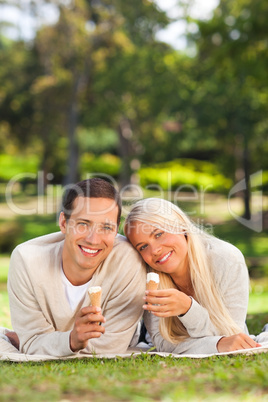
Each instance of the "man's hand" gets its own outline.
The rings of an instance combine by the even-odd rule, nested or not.
[[[16,333],[12,331],[11,332],[7,332],[6,335],[9,339],[12,345],[18,349],[19,349],[19,339]]]
[[[239,334],[221,338],[218,342],[217,344],[217,348],[220,353],[244,349],[248,349],[261,346],[260,344],[255,342],[252,338],[247,335],[243,333],[239,333]]]
[[[98,338],[105,332],[105,328],[98,323],[105,323],[105,318],[102,316],[100,307],[96,307],[88,306],[90,307],[85,307],[80,310],[75,319],[74,327],[70,334],[70,347],[73,352],[76,352],[86,347],[89,339]]]
[[[186,313],[190,309],[192,302],[191,298],[184,293],[176,289],[166,289],[162,290],[145,291],[146,295],[144,299],[148,303],[143,306],[144,309],[149,311],[156,316],[161,317],[168,317],[181,315]]]

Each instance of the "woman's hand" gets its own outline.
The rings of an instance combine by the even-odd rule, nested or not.
[[[244,349],[248,349],[261,346],[260,344],[255,342],[252,338],[247,335],[243,333],[221,338],[218,342],[217,345],[218,352],[223,353],[221,352],[226,352]]]
[[[146,296],[144,298],[145,302],[148,303],[143,306],[144,310],[148,310],[149,311],[156,316],[161,317],[169,317],[173,316],[184,315],[190,308],[192,303],[192,299],[184,293],[176,289],[166,289],[162,290],[147,291],[145,292]]]

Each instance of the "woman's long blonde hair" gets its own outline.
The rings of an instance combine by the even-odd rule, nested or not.
[[[222,299],[220,290],[216,285],[207,256],[206,249],[206,244],[211,236],[200,228],[190,220],[186,214],[177,206],[170,202],[163,199],[153,198],[149,198],[137,202],[133,207],[125,220],[124,231],[126,238],[137,221],[151,225],[170,233],[177,234],[183,233],[187,235],[188,251],[188,261],[191,280],[194,291],[196,301],[201,305],[207,309],[212,322],[217,329],[219,335],[224,335],[229,336],[241,332],[241,330],[233,320],[225,306]],[[169,317],[167,318],[160,318],[160,331],[164,339],[174,343],[179,343],[189,336],[186,329],[177,317]],[[169,274],[158,272],[160,276],[160,289],[177,288]]]

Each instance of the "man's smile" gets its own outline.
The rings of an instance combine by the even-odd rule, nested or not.
[[[80,248],[83,254],[86,255],[95,256],[101,252],[101,249],[93,249],[82,246],[79,245]]]

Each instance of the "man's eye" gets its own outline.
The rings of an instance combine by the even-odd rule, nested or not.
[[[113,227],[109,226],[105,226],[102,228],[106,231],[113,231]]]
[[[80,226],[82,226],[86,227],[87,225],[87,223],[85,222],[79,222],[77,224]]]

